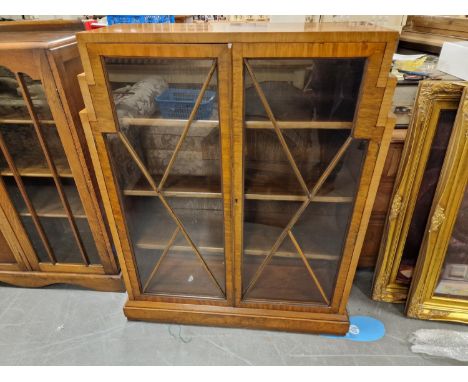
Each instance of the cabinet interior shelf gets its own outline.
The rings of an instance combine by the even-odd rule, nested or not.
[[[277,121],[277,126],[281,129],[351,129],[353,125],[353,122],[333,121]],[[270,121],[258,121],[250,120],[245,122],[245,127],[249,129],[273,129],[273,123]]]
[[[221,186],[217,179],[200,176],[189,176],[181,175],[177,176],[171,175],[168,179],[165,184],[162,194],[169,197],[204,198],[211,198],[222,199]],[[287,192],[279,186],[272,189],[270,185],[254,184],[250,185],[246,183],[245,194],[245,199],[252,200],[304,201],[308,198],[299,188]],[[335,185],[334,190],[330,191],[325,195],[316,195],[312,200],[313,202],[328,203],[352,203],[354,198],[352,196],[355,185],[355,183],[351,175],[344,170],[342,175],[339,179],[339,184]],[[144,177],[140,177],[132,186],[125,187],[123,191],[124,195],[129,196],[157,196]],[[161,176],[153,176],[158,185]]]
[[[222,198],[221,187],[219,180],[213,177],[178,175],[169,175],[165,184],[163,192],[165,196],[184,197],[215,198]],[[142,176],[132,186],[124,188],[123,195],[132,196],[156,196],[156,194],[150,186],[145,178]],[[154,175],[153,178],[158,185],[161,179],[161,175]]]
[[[353,125],[353,122],[333,121],[277,121],[278,127],[282,129],[351,129]],[[150,118],[135,118],[125,117],[120,119],[120,122],[124,125],[140,126],[171,127],[184,127],[188,120],[178,119]],[[273,129],[273,125],[271,121],[256,121],[250,120],[245,122],[245,127],[249,129]],[[213,120],[196,120],[192,122],[191,127],[198,128],[214,128],[219,125],[219,121],[215,119]]]
[[[28,185],[26,189],[29,197],[33,205],[38,216],[48,218],[68,218],[55,186],[51,185]],[[62,185],[74,217],[82,219],[86,219],[86,215],[83,208],[77,189],[74,185]],[[19,192],[9,192],[15,206],[22,206],[17,210],[21,216],[32,216],[24,204],[23,200]]]
[[[224,250],[223,215],[221,211],[214,210],[186,209],[174,211],[186,229],[189,236],[202,254],[224,254]],[[131,220],[131,231],[134,236],[134,242],[137,250],[164,250],[176,226],[162,206],[144,211],[140,209],[134,214]],[[303,250],[306,257],[311,259],[337,261],[339,256],[335,254],[341,252],[336,243],[325,242],[319,238],[330,236],[330,225],[323,227],[317,224],[312,235],[297,235],[297,240],[304,246]],[[280,234],[281,228],[244,222],[244,254],[251,256],[265,256],[272,245],[271,238],[275,238]],[[180,232],[170,250],[180,252],[194,252]],[[292,244],[285,249],[279,249],[274,256],[288,258],[299,256]],[[327,232],[318,232],[322,230]]]
[[[30,125],[34,124],[33,120],[29,119],[25,119],[7,118],[0,118],[0,124],[8,124],[19,125],[23,124]],[[39,120],[40,125],[55,125],[55,121],[53,120]]]
[[[15,164],[19,173],[23,177],[33,177],[48,178],[52,178],[53,176],[49,168],[46,163],[28,163],[20,160],[16,160]],[[56,160],[55,165],[59,176],[63,178],[73,178],[71,170],[66,162],[66,159],[62,160]],[[10,177],[14,174],[8,166],[0,168],[0,175]]]

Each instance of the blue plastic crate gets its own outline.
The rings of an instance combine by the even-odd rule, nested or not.
[[[152,23],[174,23],[176,18],[172,15],[107,15],[107,21],[108,25],[119,24],[131,24]]]
[[[196,89],[169,88],[156,98],[156,102],[158,103],[162,117],[169,119],[188,119],[193,108],[200,91]],[[216,92],[214,91],[206,90],[203,97],[195,117],[198,120],[209,119],[213,111],[214,102],[216,97]]]

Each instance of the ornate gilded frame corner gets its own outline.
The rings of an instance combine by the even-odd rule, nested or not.
[[[438,121],[440,111],[446,109],[457,109],[461,98],[465,82],[459,81],[421,81],[415,103],[415,111],[411,120],[397,175],[393,192],[391,206],[388,212],[374,277],[372,296],[374,300],[389,302],[405,302],[409,286],[397,281],[398,270],[402,259],[404,247],[415,207],[416,201]]]
[[[460,207],[468,185],[468,84],[467,82],[458,111],[454,129],[448,150],[448,154],[439,180],[431,211],[431,221],[423,241],[407,301],[406,312],[408,316],[423,319],[468,323],[468,299],[444,297],[435,295],[435,291],[444,262],[449,243]]]

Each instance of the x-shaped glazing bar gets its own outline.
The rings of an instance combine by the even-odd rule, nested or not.
[[[307,258],[303,252],[300,246],[292,232],[293,231],[288,231],[288,234],[297,251],[301,257],[311,277],[319,291],[323,299],[327,305],[329,305],[329,301],[321,285],[312,268],[309,263]]]
[[[301,206],[288,223],[270,250],[268,254],[260,265],[244,292],[244,296],[248,294],[248,293],[253,287],[262,273],[265,267],[271,259],[279,247],[283,242],[288,233],[299,219],[307,207],[318,192],[324,183],[346,151],[352,141],[352,137],[348,137],[347,139],[338,151],[323,173],[320,177],[310,193],[308,198]]]
[[[187,135],[190,127],[198,111],[198,109],[203,99],[206,90],[216,69],[216,60],[214,60],[207,77],[204,82],[195,103],[188,120],[187,121],[173,153],[171,157],[164,173],[159,184],[159,189],[162,190],[166,180],[178,154]]]
[[[199,259],[202,263],[204,268],[217,288],[221,293],[223,297],[225,297],[225,293],[210,270],[203,257],[189,236],[185,228],[163,196],[159,191],[157,186],[149,172],[127,138],[122,132],[118,132],[118,136],[119,136],[130,155],[142,172],[145,177],[149,183],[155,194],[155,197],[159,197],[160,200],[167,210],[172,219],[173,219]]]
[[[156,263],[145,284],[143,288],[143,294],[147,289],[151,282],[155,276],[163,260],[166,256],[173,244],[180,230],[181,229],[177,226],[172,235],[160,258],[159,259]]]
[[[277,135],[283,150],[284,151],[291,166],[305,194],[309,197],[309,191],[307,186],[301,174],[285,140],[272,111],[264,93],[263,90],[258,82],[254,73],[248,61],[249,60],[244,60],[247,69],[250,75],[253,82],[255,88],[259,96],[263,106],[272,124]]]

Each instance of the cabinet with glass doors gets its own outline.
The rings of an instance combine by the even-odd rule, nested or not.
[[[87,109],[82,114],[104,197],[108,215],[112,216],[114,235],[131,294],[124,310],[129,319],[249,327],[310,332],[345,333],[348,327],[346,301],[393,127],[388,111],[394,84],[387,71],[396,36],[393,32],[328,25],[316,30],[308,26],[273,27],[264,34],[256,27],[236,33],[234,25],[204,29],[199,26],[140,26],[135,29],[125,26],[105,28],[98,33],[78,34],[85,70],[81,83]]]

